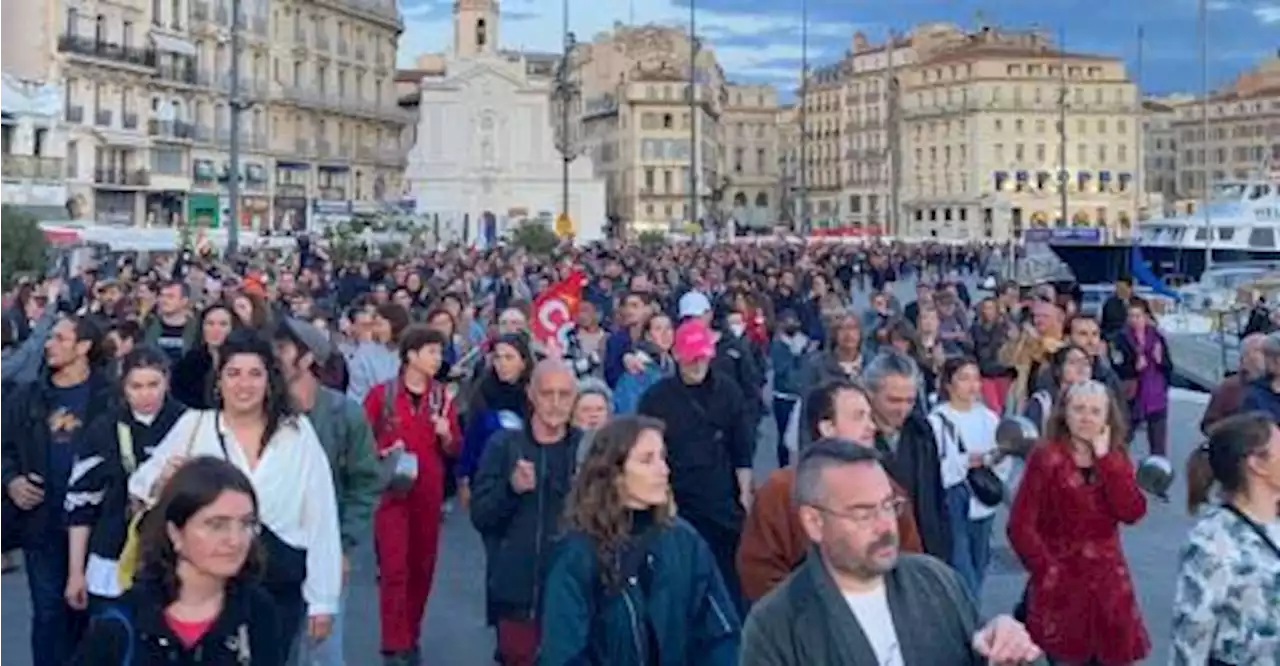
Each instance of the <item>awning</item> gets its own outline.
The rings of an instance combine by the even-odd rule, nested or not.
[[[184,39],[163,34],[153,32],[150,36],[158,50],[171,53],[192,57],[196,57],[196,50],[194,44]]]

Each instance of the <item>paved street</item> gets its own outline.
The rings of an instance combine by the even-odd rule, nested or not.
[[[441,536],[443,550],[424,627],[422,643],[429,666],[482,666],[491,663],[493,640],[483,621],[483,554],[480,542],[464,515],[451,515]],[[1173,503],[1151,502],[1146,519],[1125,533],[1125,548],[1135,577],[1149,631],[1156,646],[1149,664],[1167,663],[1168,635],[1177,552],[1183,543],[1190,522],[1179,502],[1184,493],[1180,480],[1173,490]],[[351,599],[351,611],[346,618],[348,663],[354,666],[376,665],[378,642],[377,599],[371,555],[366,552],[357,564]],[[29,608],[24,577],[20,573],[5,576],[2,585],[2,655],[7,665],[31,665],[28,642]],[[984,592],[983,611],[989,614],[1010,612],[1022,592],[1025,576],[1005,541],[1002,523],[996,531],[995,557]],[[1205,397],[1178,391],[1169,429],[1173,436],[1171,448],[1176,469],[1199,441],[1198,425]],[[760,479],[775,466],[772,425],[762,438],[756,466]],[[897,290],[904,303],[911,299],[912,287],[904,284]],[[1138,452],[1147,449],[1139,438]]]

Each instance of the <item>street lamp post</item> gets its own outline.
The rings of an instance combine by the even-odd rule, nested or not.
[[[701,162],[706,159],[706,154],[699,160],[698,130],[700,115],[698,103],[698,89],[697,62],[700,45],[697,35],[696,12],[697,0],[690,0],[689,9],[689,29],[690,49],[688,101],[690,116],[690,178],[689,182],[690,192],[690,209],[689,222],[697,227],[699,220],[699,202],[700,196],[699,187]]]
[[[229,119],[230,138],[228,186],[229,209],[227,256],[232,256],[237,252],[239,239],[240,176],[240,111],[249,106],[246,100],[241,99],[240,57],[243,46],[241,32],[241,16],[243,9],[242,0],[231,0],[230,46],[231,56],[230,68]]]
[[[553,98],[559,108],[560,115],[556,140],[556,148],[562,159],[561,183],[562,215],[570,216],[570,166],[580,153],[581,149],[580,142],[575,140],[572,124],[573,120],[572,114],[576,101],[580,98],[581,92],[570,71],[570,60],[577,45],[575,35],[569,31],[569,0],[564,0],[562,4],[562,27],[563,47],[562,56],[556,70]]]

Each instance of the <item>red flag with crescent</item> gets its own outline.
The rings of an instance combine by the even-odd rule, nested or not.
[[[544,345],[563,344],[563,336],[574,323],[577,315],[586,276],[583,272],[576,270],[565,278],[550,285],[533,299],[533,316],[530,328],[535,341]]]

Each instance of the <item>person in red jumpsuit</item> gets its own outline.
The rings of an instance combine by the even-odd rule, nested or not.
[[[417,458],[417,478],[402,488],[388,487],[374,516],[375,547],[378,567],[379,606],[381,622],[381,648],[387,666],[405,666],[418,663],[418,638],[436,566],[444,490],[445,454],[453,457],[462,438],[456,410],[445,385],[434,378],[441,365],[447,341],[438,331],[415,325],[402,334],[399,350],[402,369],[397,379],[375,387],[365,398],[364,408],[375,433],[379,452],[385,459],[397,448]]]

